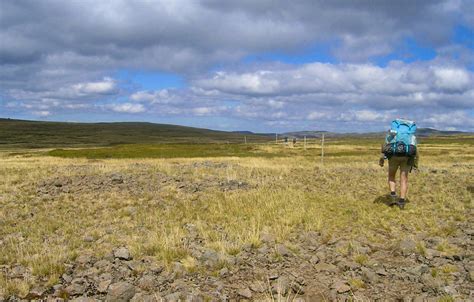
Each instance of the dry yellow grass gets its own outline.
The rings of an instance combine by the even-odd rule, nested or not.
[[[228,254],[235,254],[245,245],[259,246],[262,232],[274,234],[279,242],[284,242],[296,232],[315,231],[323,233],[329,241],[333,237],[360,238],[376,243],[390,244],[420,232],[445,237],[457,231],[453,226],[457,222],[467,222],[472,215],[472,179],[474,164],[474,149],[473,145],[446,144],[422,146],[421,171],[410,175],[409,203],[404,212],[373,201],[387,193],[386,180],[386,169],[378,166],[378,153],[357,155],[328,156],[321,165],[318,148],[314,147],[303,150],[301,145],[290,150],[296,154],[292,157],[254,158],[133,159],[107,160],[65,159],[42,156],[8,156],[4,152],[0,157],[0,265],[22,264],[32,270],[31,279],[9,279],[0,274],[0,288],[3,295],[26,293],[36,280],[45,280],[51,285],[55,283],[64,270],[64,264],[84,252],[101,256],[120,246],[128,246],[135,257],[151,256],[167,265],[180,260],[188,271],[196,269],[196,264],[183,241],[187,224],[193,224],[209,248]],[[84,190],[77,192],[48,195],[37,193],[43,181],[58,179],[69,179],[83,175],[99,178],[116,173],[137,181],[135,187],[124,190]],[[249,185],[246,189],[223,191],[217,186],[218,182],[240,181]],[[353,145],[337,145],[329,148],[327,153],[354,152]],[[179,188],[183,184],[199,183],[205,188],[194,193]],[[260,147],[268,152],[281,153],[290,149],[283,146],[264,145]],[[155,175],[162,175],[174,181],[155,183]],[[354,261],[366,263],[369,259],[355,253]],[[147,185],[156,186],[156,190],[144,190]],[[450,252],[449,246],[441,246],[442,252]],[[357,286],[364,286],[359,280],[354,280]],[[88,235],[94,240],[83,240]],[[376,146],[368,146],[376,151]]]

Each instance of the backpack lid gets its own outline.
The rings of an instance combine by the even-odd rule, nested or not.
[[[410,120],[399,118],[396,119],[391,122],[391,130],[395,131],[398,133],[403,133],[414,134],[416,131],[417,127],[415,122]]]

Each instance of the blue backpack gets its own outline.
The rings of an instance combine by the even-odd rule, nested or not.
[[[386,135],[384,152],[387,157],[396,156],[409,156],[411,157],[416,155],[417,142],[415,134],[417,127],[415,122],[413,121],[402,119],[395,119],[391,124],[391,128],[387,137]]]

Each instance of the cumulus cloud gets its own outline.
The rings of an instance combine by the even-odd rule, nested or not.
[[[51,115],[51,112],[44,110],[40,111],[33,111],[33,114],[39,117],[47,117]]]
[[[275,69],[258,70],[251,72],[217,72],[211,78],[197,79],[192,83],[201,88],[239,96],[258,97],[277,97],[281,100],[289,102],[303,102],[325,104],[349,103],[377,108],[391,109],[406,105],[448,107],[457,106],[461,108],[472,107],[472,95],[474,91],[474,83],[472,73],[462,67],[450,66],[433,66],[432,62],[416,64],[408,64],[396,62],[386,67],[381,67],[369,64],[332,64],[314,63],[297,66],[284,66],[278,65]]]
[[[447,128],[458,129],[474,129],[474,117],[469,115],[466,111],[452,111],[452,112],[442,113],[438,113],[430,114],[422,119],[421,117],[421,122],[429,125],[435,128],[443,128],[449,125]]]
[[[212,0],[192,1],[98,1],[22,1],[6,0],[1,3],[0,18],[0,110],[54,116],[58,112],[87,112],[98,110],[159,116],[217,116],[235,118],[246,123],[250,120],[277,127],[316,127],[341,122],[349,128],[355,123],[377,123],[398,114],[408,113],[430,124],[441,121],[439,125],[447,127],[461,127],[442,115],[464,112],[463,120],[471,118],[474,97],[472,67],[473,57],[471,48],[453,42],[453,28],[460,24],[469,28],[473,27],[472,1],[359,1],[355,3],[344,1],[216,1]],[[178,73],[189,86],[178,89],[144,90],[115,76],[118,70],[128,69]],[[433,61],[408,63],[392,62],[383,67],[372,64],[376,58],[392,54],[408,38],[435,50],[438,57]],[[326,48],[333,64],[316,62],[290,65],[279,62],[247,64],[245,58],[272,53],[297,56],[319,46]],[[218,67],[221,71],[208,73]],[[473,129],[468,122],[465,129]]]
[[[80,95],[103,94],[110,94],[115,92],[116,90],[116,85],[114,81],[110,78],[106,77],[103,81],[85,83],[81,83],[75,84],[71,87],[75,93],[79,96]]]
[[[145,111],[145,107],[141,104],[125,103],[121,103],[123,104],[111,104],[106,107],[116,112],[123,113],[140,113]]]
[[[467,111],[473,107],[474,86],[472,72],[460,66],[441,64],[432,61],[424,63],[412,64],[394,62],[385,67],[381,67],[370,64],[330,64],[314,63],[299,65],[288,65],[276,64],[272,67],[267,65],[265,70],[252,68],[248,71],[218,71],[208,76],[193,79],[191,89],[167,89],[155,91],[140,91],[132,94],[131,99],[139,103],[150,105],[153,111],[158,114],[188,114],[200,116],[225,114],[236,118],[259,121],[281,125],[284,120],[293,125],[312,125],[343,122],[350,129],[352,125],[370,124],[374,127],[384,125],[394,117],[406,116],[437,127],[454,127],[458,124],[443,116],[440,112],[465,112],[462,121],[472,118]],[[226,106],[222,105],[223,100],[233,101]],[[464,123],[467,129],[471,129],[470,123]]]

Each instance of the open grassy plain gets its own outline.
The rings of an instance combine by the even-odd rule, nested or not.
[[[474,261],[473,252],[474,220],[473,210],[474,140],[471,136],[470,137],[426,138],[420,144],[420,170],[410,175],[409,202],[404,210],[387,206],[386,168],[378,167],[379,139],[327,140],[323,164],[318,142],[312,141],[305,150],[300,142],[295,147],[273,144],[130,145],[88,149],[41,150],[34,151],[9,149],[0,154],[0,300],[15,301],[19,299],[73,299],[85,296],[103,300],[119,301],[119,297],[142,301],[218,301],[223,300],[330,301],[412,300],[449,301],[474,299]]]

